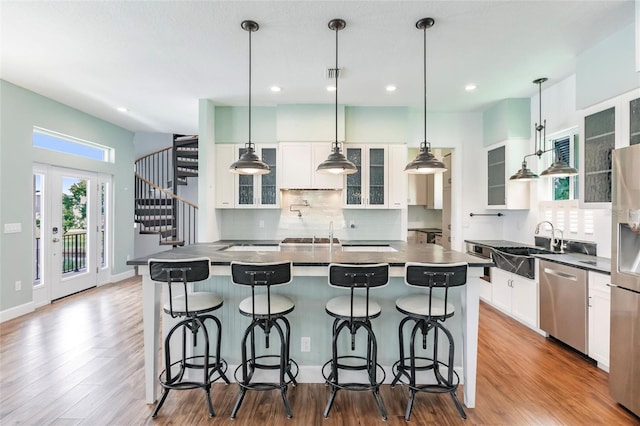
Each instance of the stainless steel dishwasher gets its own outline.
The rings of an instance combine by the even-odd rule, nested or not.
[[[548,261],[540,260],[539,264],[540,328],[552,336],[583,353],[587,352],[587,333],[588,303],[587,271],[580,269]]]

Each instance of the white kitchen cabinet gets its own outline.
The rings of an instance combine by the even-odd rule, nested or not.
[[[398,209],[407,207],[407,187],[409,174],[405,173],[404,169],[407,163],[407,149],[406,145],[395,144],[389,146],[389,164],[388,179],[389,183],[388,196],[389,197],[388,206],[391,209]]]
[[[388,145],[366,145],[344,144],[344,151],[347,158],[357,166],[359,172],[344,176],[345,182],[343,204],[343,208],[388,208],[389,204],[388,196],[389,188],[389,174]]]
[[[285,189],[342,189],[343,185],[343,176],[337,175],[324,174],[316,172],[317,166],[325,160],[331,152],[332,144],[328,142],[326,143],[308,143],[304,142],[296,143],[280,143],[278,146],[278,160],[280,176],[280,188]]]
[[[216,162],[215,177],[215,204],[216,208],[233,208],[235,195],[235,175],[229,171],[229,167],[236,159],[235,155],[236,145],[232,144],[217,144],[215,147]]]
[[[503,270],[498,268],[492,268],[491,272],[492,300],[492,305],[532,328],[538,329],[538,286],[536,281]]]
[[[507,141],[492,145],[487,151],[487,209],[511,209],[516,210],[529,209],[529,181],[523,182],[509,180],[511,176],[521,169],[524,156],[528,154],[529,143],[528,140],[507,140]]]
[[[237,160],[246,149],[244,145],[232,144],[218,144],[216,148],[216,208],[279,208],[279,187],[277,183],[277,148],[273,146],[256,146],[255,149],[258,156],[271,167],[270,173],[263,175],[238,175],[228,171],[230,165]]]
[[[588,307],[588,353],[589,357],[597,361],[600,368],[608,371],[609,363],[610,333],[610,299],[611,299],[609,283],[610,283],[610,276],[590,271],[588,275],[589,302]]]

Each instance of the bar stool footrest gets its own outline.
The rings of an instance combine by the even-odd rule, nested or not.
[[[415,368],[416,371],[423,371],[434,370],[436,379],[440,383],[432,384],[425,384],[419,385],[410,383],[410,365],[405,364],[411,359],[407,357],[402,360],[397,361],[392,367],[392,371],[394,375],[394,382],[398,382],[417,392],[442,393],[450,393],[456,390],[460,381],[458,373],[454,370],[451,370],[453,374],[453,382],[449,384],[447,379],[440,374],[439,367],[443,367],[449,369],[449,366],[443,362],[426,357],[415,357],[415,361],[420,361],[427,362],[427,364],[417,365]],[[437,363],[438,368],[435,367]]]
[[[280,364],[263,364],[255,361],[262,359],[279,359],[280,355],[264,355],[255,358],[254,360],[248,360],[244,363],[239,364],[234,371],[234,378],[239,386],[244,389],[249,390],[266,391],[278,389],[283,389],[292,383],[294,386],[298,383],[295,380],[299,373],[299,367],[296,361],[292,359],[289,359],[289,365],[285,375],[286,379],[283,383],[269,382],[254,382],[244,383],[244,381],[239,378],[239,373],[241,372],[243,365],[247,364],[250,370],[249,377],[251,378],[255,370],[259,369],[268,370],[277,370],[280,368]]]
[[[328,385],[340,389],[359,391],[368,391],[377,390],[386,378],[386,373],[380,364],[376,362],[376,376],[381,377],[375,384],[369,383],[356,383],[352,382],[348,383],[341,383],[330,380],[331,368],[329,368],[327,372],[327,367],[331,367],[333,360],[328,360],[322,367],[322,375]],[[347,355],[337,357],[338,362],[336,367],[340,370],[348,370],[355,371],[368,370],[367,357]],[[342,364],[338,361],[348,359],[364,361],[364,364],[356,365]]]
[[[225,374],[228,367],[227,362],[223,359],[217,360],[215,356],[209,356],[209,380],[206,382],[190,380],[183,380],[184,373],[188,370],[194,371],[203,370],[204,366],[203,362],[205,357],[202,355],[187,357],[185,361],[179,360],[171,364],[170,368],[179,365],[184,364],[180,372],[176,374],[176,380],[172,382],[168,381],[167,373],[166,369],[161,372],[158,378],[160,385],[166,389],[178,390],[202,388],[212,384],[221,378],[227,382]],[[194,361],[201,360],[203,363],[194,363]]]

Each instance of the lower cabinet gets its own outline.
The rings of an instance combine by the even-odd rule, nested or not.
[[[611,276],[589,271],[588,280],[588,353],[589,357],[597,361],[599,367],[608,370],[609,362],[610,334],[610,289],[609,285]]]
[[[538,287],[536,281],[503,270],[498,268],[492,268],[491,275],[491,284],[492,290],[491,299],[494,306],[525,324],[536,329],[538,328]]]

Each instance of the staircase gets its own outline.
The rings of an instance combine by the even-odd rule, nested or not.
[[[173,146],[160,150],[137,159],[135,163],[135,222],[140,224],[140,234],[159,234],[159,245],[170,245],[175,247],[196,243],[197,206],[189,201],[177,195],[179,185],[188,185],[188,177],[198,177],[198,136],[173,135]]]

